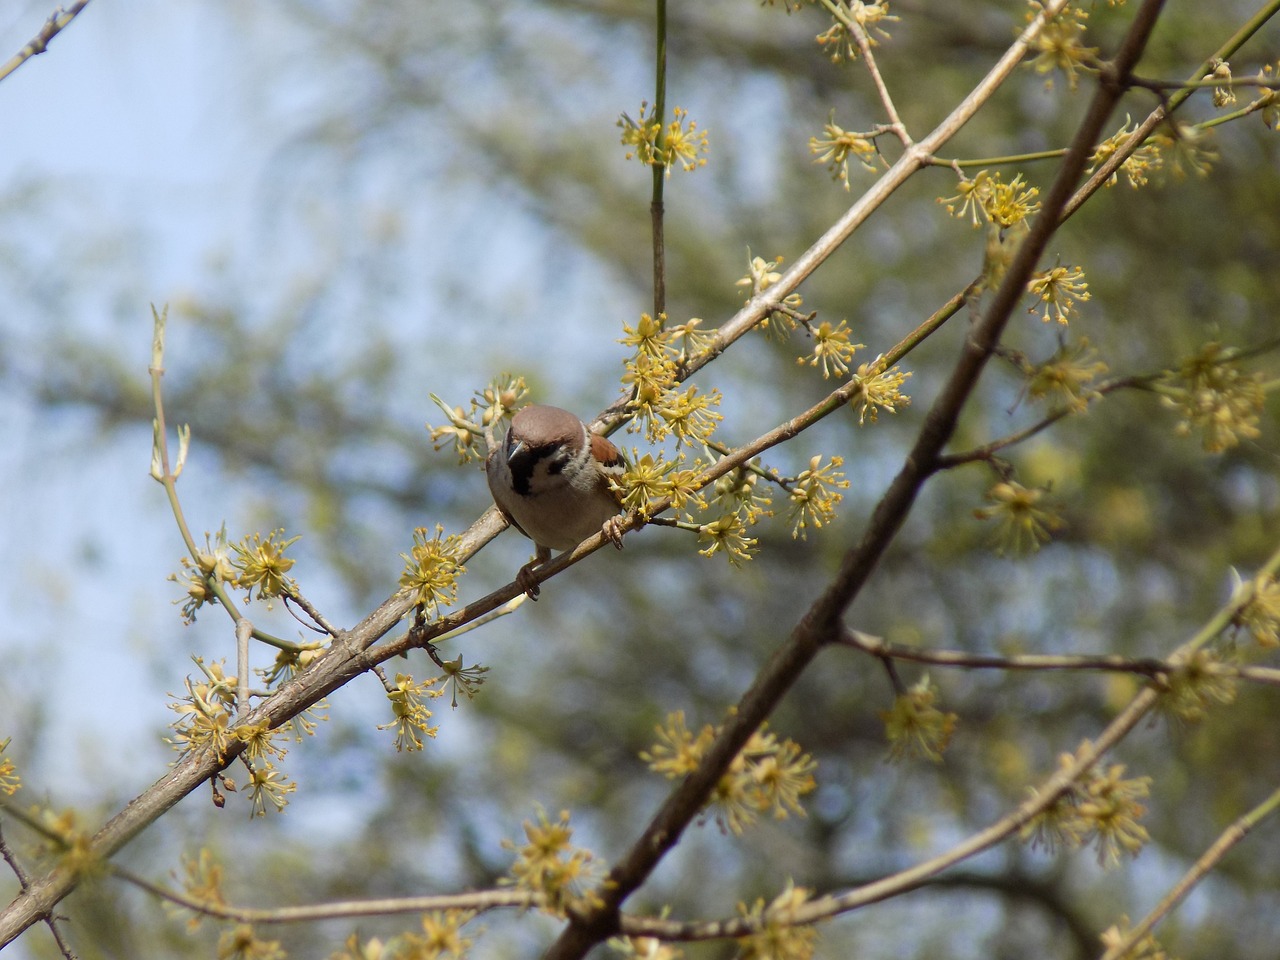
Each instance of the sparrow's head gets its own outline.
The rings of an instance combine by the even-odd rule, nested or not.
[[[543,405],[531,405],[523,408],[515,414],[505,440],[501,454],[505,459],[512,476],[512,481],[517,493],[525,494],[529,493],[529,483],[534,476],[555,476],[561,473],[572,463],[583,458],[589,440],[586,426],[577,416],[560,408]]]

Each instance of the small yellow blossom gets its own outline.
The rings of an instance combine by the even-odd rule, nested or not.
[[[215,955],[218,960],[284,960],[287,956],[279,941],[262,940],[257,937],[251,925],[247,924],[240,924],[223,931],[219,938]]]
[[[1260,647],[1269,648],[1280,647],[1280,584],[1273,576],[1261,575],[1253,581],[1252,596],[1237,613],[1234,620],[1236,626],[1247,631]]]
[[[642,313],[639,320],[634,328],[624,325],[624,337],[617,341],[626,346],[632,347],[637,353],[646,354],[656,359],[666,358],[670,350],[669,345],[670,336],[665,328],[667,318],[665,313],[659,314],[656,320],[647,313]]]
[[[1181,436],[1189,435],[1194,426],[1203,432],[1202,448],[1209,453],[1220,453],[1239,444],[1242,439],[1253,439],[1260,436],[1259,422],[1265,401],[1266,391],[1260,374],[1248,374],[1240,370],[1232,353],[1216,341],[1205,345],[1200,352],[1184,361],[1179,370],[1166,375],[1166,379],[1178,385],[1165,387],[1162,403],[1180,413],[1182,421],[1175,430]]]
[[[433,689],[439,678],[417,683],[409,675],[397,674],[394,687],[386,693],[395,719],[386,724],[378,725],[377,729],[384,730],[394,727],[396,731],[396,751],[406,750],[411,752],[422,749],[424,742],[423,737],[434,738],[438,731],[438,727],[427,725],[433,714],[426,706],[423,698],[436,699],[443,695],[443,689]]]
[[[461,960],[474,943],[471,939],[462,935],[461,930],[475,915],[474,911],[454,909],[443,911],[431,911],[422,917],[423,934],[407,933],[397,936],[393,942],[396,948],[392,957],[416,960],[440,960],[445,957]]]
[[[929,760],[936,763],[940,762],[953,734],[958,718],[956,714],[942,712],[935,704],[939,693],[926,674],[915,685],[895,698],[892,708],[879,714],[884,723],[892,761],[914,756]]]
[[[839,470],[844,460],[838,456],[834,457],[825,465],[821,465],[822,455],[817,455],[810,460],[807,468],[798,475],[788,488],[790,504],[789,519],[793,523],[792,532],[793,538],[807,539],[807,527],[819,529],[834,517],[836,506],[844,497],[836,491],[848,488],[850,484]]]
[[[473,421],[469,419],[465,410],[460,407],[442,407],[448,419],[448,423],[438,427],[427,425],[435,451],[451,443],[459,458],[459,464],[482,458],[481,441],[483,437],[483,430]]]
[[[21,788],[21,778],[16,772],[16,767],[11,758],[3,757],[0,761],[0,792],[7,796],[11,796]],[[10,737],[0,742],[0,754],[2,754],[11,741]]]
[[[432,537],[428,537],[426,528],[416,528],[413,534],[414,544],[409,554],[401,554],[405,567],[399,581],[401,591],[413,597],[414,603],[423,607],[429,616],[434,617],[440,605],[448,606],[457,600],[457,579],[466,569],[457,559],[461,549],[461,538],[457,535],[450,535],[442,539],[443,527],[438,524]]]
[[[742,466],[720,477],[715,483],[713,489],[715,506],[723,513],[733,512],[741,514],[746,523],[753,524],[763,517],[773,515],[769,509],[771,498],[768,492],[761,487],[759,474],[754,470]],[[753,465],[758,465],[758,461],[753,461]]]
[[[661,127],[660,121],[648,113],[649,106],[646,100],[642,104],[638,122],[623,112],[616,124],[622,130],[621,143],[631,151],[626,154],[626,160],[637,159],[644,165],[653,165],[656,159],[655,146]]]
[[[1050,360],[1028,372],[1027,394],[1033,400],[1048,400],[1051,404],[1076,412],[1083,412],[1097,393],[1091,386],[1095,379],[1109,370],[1106,363],[1095,359],[1097,354],[1083,337],[1076,346],[1070,347],[1063,345]]]
[[[231,546],[227,543],[225,523],[211,541],[211,533],[205,532],[205,550],[198,552],[194,559],[183,557],[180,562],[183,569],[181,576],[172,574],[167,578],[171,581],[183,583],[186,593],[185,600],[179,600],[174,603],[182,603],[183,622],[192,623],[196,620],[196,611],[206,602],[217,603],[217,597],[210,586],[210,581],[235,585],[238,573],[231,559]]]
[[[257,724],[240,723],[231,732],[233,737],[245,744],[244,755],[251,762],[264,761],[270,757],[282,759],[287,751],[274,741],[276,736],[282,732],[279,728],[272,730],[265,720]]]
[[[1099,865],[1106,866],[1117,862],[1121,854],[1136,856],[1149,839],[1146,829],[1136,821],[1145,814],[1145,807],[1140,801],[1148,795],[1151,779],[1146,777],[1124,779],[1125,766],[1114,764],[1104,769],[1094,765],[1021,829],[1022,838],[1053,849],[1060,843],[1072,848],[1096,843]],[[1086,740],[1075,755],[1064,753],[1059,758],[1060,768],[1072,767],[1091,746]],[[1033,798],[1039,794],[1038,788],[1029,788]]]
[[[841,183],[846,191],[850,190],[848,175],[848,163],[851,156],[865,168],[874,174],[878,170],[872,159],[878,154],[873,135],[847,131],[835,124],[833,111],[831,118],[824,126],[824,137],[811,137],[809,141],[810,152],[816,155],[814,162],[827,164],[834,179]]]
[[[650,442],[659,442],[666,437],[666,423],[659,412],[666,401],[666,395],[677,383],[677,371],[674,361],[667,357],[655,357],[645,353],[640,353],[623,363],[626,368],[621,382],[631,385],[634,394],[628,405],[637,414],[628,427],[629,432],[635,432],[643,429]]]
[[[1070,88],[1074,91],[1078,82],[1078,73],[1082,70],[1092,70],[1097,62],[1098,48],[1087,47],[1082,43],[1088,13],[1073,5],[1068,5],[1056,14],[1048,18],[1032,42],[1033,57],[1031,63],[1033,69],[1044,76],[1058,69],[1066,74]],[[1044,0],[1028,0],[1030,9],[1027,15],[1028,22],[1045,12]],[[1052,87],[1052,77],[1046,77],[1046,87]]]
[[[214,663],[207,666],[198,657],[195,662],[205,672],[208,682],[194,683],[190,677],[184,679],[187,695],[168,707],[179,715],[173,723],[175,734],[167,742],[182,753],[210,750],[220,756],[224,754],[229,743],[229,729],[235,702],[236,677],[225,677],[221,663]]]
[[[1027,488],[1012,480],[998,483],[988,490],[986,497],[993,505],[973,510],[975,517],[982,520],[995,519],[999,521],[993,541],[998,553],[1035,551],[1050,539],[1051,533],[1062,526],[1062,519],[1039,504],[1048,490],[1044,488]]]
[[[846,321],[842,320],[835,326],[826,321],[810,329],[815,344],[811,356],[797,358],[797,363],[821,368],[825,380],[833,376],[840,377],[848,372],[850,362],[856,350],[863,348],[863,344],[851,342],[851,331],[848,327]]]
[[[678,356],[678,360],[683,363],[690,357],[707,349],[714,340],[717,332],[715,329],[705,330],[699,328],[704,321],[700,318],[692,318],[683,324],[669,328],[670,341],[680,340],[681,344]]]
[[[1065,267],[1060,265],[1045,271],[1035,274],[1028,283],[1028,292],[1039,298],[1043,307],[1042,319],[1046,324],[1052,319],[1063,325],[1067,325],[1069,316],[1076,303],[1088,301],[1092,297],[1087,289],[1088,285],[1083,279],[1083,270],[1078,267]],[[1027,312],[1035,312],[1037,307],[1032,306]]]
[[[1229,63],[1217,57],[1213,64],[1214,68],[1211,74],[1212,78],[1223,83],[1213,88],[1212,97],[1212,102],[1215,107],[1222,108],[1235,104],[1238,99],[1231,84],[1232,72]]]
[[[287,795],[296,790],[296,783],[288,781],[285,775],[267,761],[253,767],[248,784],[251,790],[251,816],[264,817],[269,802],[278,812],[283,810],[287,803]]]
[[[1122,960],[1174,960],[1173,956],[1168,954],[1153,935],[1148,934],[1141,937],[1124,951]],[[1104,951],[1108,953],[1124,944],[1130,936],[1130,923],[1128,915],[1121,915],[1118,923],[1114,924],[1100,935]]]
[[[1273,78],[1277,71],[1275,66],[1271,64],[1266,64],[1258,75],[1258,79],[1263,85],[1259,87],[1259,98],[1256,102],[1261,104],[1260,117],[1265,126],[1270,130],[1280,129],[1280,93],[1266,85],[1272,82]]]
[[[883,410],[893,413],[910,404],[910,397],[900,392],[901,386],[913,374],[900,371],[896,365],[886,370],[879,370],[879,358],[873,362],[860,365],[854,375],[858,383],[858,389],[851,398],[851,403],[859,412],[859,424],[863,426],[868,418],[874,423],[878,418],[878,411]]]
[[[182,876],[181,885],[188,897],[202,904],[216,909],[228,905],[222,890],[222,867],[207,847],[202,847],[196,857],[181,857]],[[204,916],[198,912],[193,914],[187,925],[190,930],[197,929]]]
[[[690,121],[686,124],[687,111],[677,106],[673,111],[674,119],[668,124],[663,143],[664,152],[663,161],[668,177],[676,162],[687,172],[706,165],[707,161],[705,154],[709,151],[708,133],[705,129],[699,130],[696,121]]]
[[[687,729],[684,711],[675,711],[668,715],[665,723],[656,727],[659,740],[650,749],[639,754],[640,758],[648,764],[650,769],[670,779],[677,779],[694,771],[714,740],[716,730],[709,724],[705,725],[697,736]]]
[[[512,866],[510,883],[523,890],[541,895],[543,909],[553,915],[563,917],[571,906],[596,904],[600,902],[598,894],[585,886],[595,878],[599,866],[591,852],[571,845],[572,833],[568,811],[561,811],[558,821],[550,821],[543,810],[538,810],[538,823],[527,821],[523,824],[527,842],[519,847],[507,840],[503,845],[516,851],[516,859]]]
[[[295,563],[294,559],[284,556],[284,551],[301,537],[297,536],[283,541],[284,529],[271,532],[265,541],[256,533],[232,546],[238,557],[232,562],[239,572],[235,585],[249,591],[249,597],[253,598],[253,588],[257,588],[259,598],[272,598],[291,593],[296,589],[295,583],[285,575]]]
[[[698,530],[699,542],[708,543],[707,548],[698,551],[702,556],[710,557],[719,552],[724,554],[732,566],[739,566],[745,561],[750,559],[759,540],[747,536],[745,520],[737,513],[729,513],[721,516],[712,522],[701,525]]]
[[[705,394],[698,394],[697,387],[691,385],[682,393],[669,392],[656,410],[667,426],[664,432],[674,436],[678,445],[686,443],[707,444],[723,416],[710,408],[719,406],[721,398],[719,391],[714,389]]]
[[[1108,187],[1116,184],[1119,172],[1123,171],[1130,186],[1135,189],[1147,185],[1150,174],[1159,170],[1164,164],[1158,145],[1147,143],[1134,150],[1111,176],[1107,182]],[[1116,133],[1099,144],[1092,155],[1086,168],[1086,173],[1091,174],[1098,168],[1105,164],[1129,138],[1135,129],[1130,116],[1126,115],[1125,123]]]
[[[758,931],[738,939],[739,949],[738,960],[810,960],[816,947],[817,931],[813,926],[796,924],[794,918],[796,912],[811,897],[811,891],[788,882],[787,887],[767,907],[762,897],[749,909],[743,902],[738,905],[739,915],[752,921]]]
[[[781,279],[781,273],[778,269],[783,261],[783,257],[779,256],[769,262],[758,256],[749,260],[748,273],[736,282],[736,286],[746,288],[753,297],[773,285]]]
[[[948,214],[959,219],[968,217],[975,229],[982,225],[980,217],[984,216],[985,200],[991,193],[994,180],[987,171],[983,169],[972,178],[962,177],[958,185],[957,196],[937,198],[937,202],[944,204]]]
[[[1205,717],[1211,704],[1229,704],[1236,698],[1236,678],[1213,671],[1220,661],[1212,650],[1200,649],[1164,677],[1159,689],[1160,697],[1158,708],[1168,717],[1181,722],[1196,723]]]
[[[1152,136],[1151,143],[1160,153],[1162,160],[1162,169],[1174,180],[1183,180],[1190,174],[1203,179],[1209,174],[1212,163],[1218,159],[1218,152],[1207,143],[1212,136],[1212,129],[1171,122],[1162,132]]]

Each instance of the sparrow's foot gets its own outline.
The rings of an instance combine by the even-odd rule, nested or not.
[[[534,569],[548,561],[551,556],[551,549],[538,546],[535,557],[519,570],[516,577],[516,583],[529,598],[536,601],[540,593],[540,586],[534,576]]]
[[[620,551],[623,547],[623,534],[622,525],[624,521],[624,517],[620,516],[615,516],[606,520],[602,528],[602,532],[605,538],[615,546]]]
[[[540,584],[536,581],[533,571],[541,562],[535,559],[521,567],[516,576],[516,583],[529,598],[536,601],[540,593]]]

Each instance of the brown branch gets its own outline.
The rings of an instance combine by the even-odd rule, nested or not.
[[[968,337],[954,371],[926,416],[917,441],[895,480],[877,506],[860,543],[847,554],[834,580],[798,623],[783,646],[778,649],[740,701],[699,766],[678,785],[619,864],[611,872],[602,891],[600,908],[571,915],[569,925],[545,956],[550,960],[576,960],[619,928],[619,905],[645,880],[692,821],[730,763],[824,645],[840,638],[840,620],[896,535],[952,433],[957,420],[1061,216],[1106,121],[1123,91],[1123,82],[1136,63],[1164,1],[1147,0],[1138,11],[1113,63],[1109,66],[1038,214],[986,313]],[[997,824],[955,848],[955,859],[944,856],[900,875],[899,886],[873,885],[872,899],[888,896],[888,890],[908,889],[934,873],[1002,839],[1030,816],[1039,811],[1030,801],[1008,818],[1013,826]],[[1131,706],[1109,729],[1120,730],[1121,717],[1134,724],[1155,700],[1154,691],[1140,693]],[[880,182],[905,163],[918,163],[922,155],[910,149]],[[789,273],[803,269],[801,258]]]

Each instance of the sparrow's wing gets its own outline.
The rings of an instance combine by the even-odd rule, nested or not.
[[[620,480],[627,468],[627,463],[621,452],[611,441],[601,435],[590,433],[590,440],[592,457],[600,473],[607,479]],[[617,493],[610,488],[616,499],[621,500]]]

